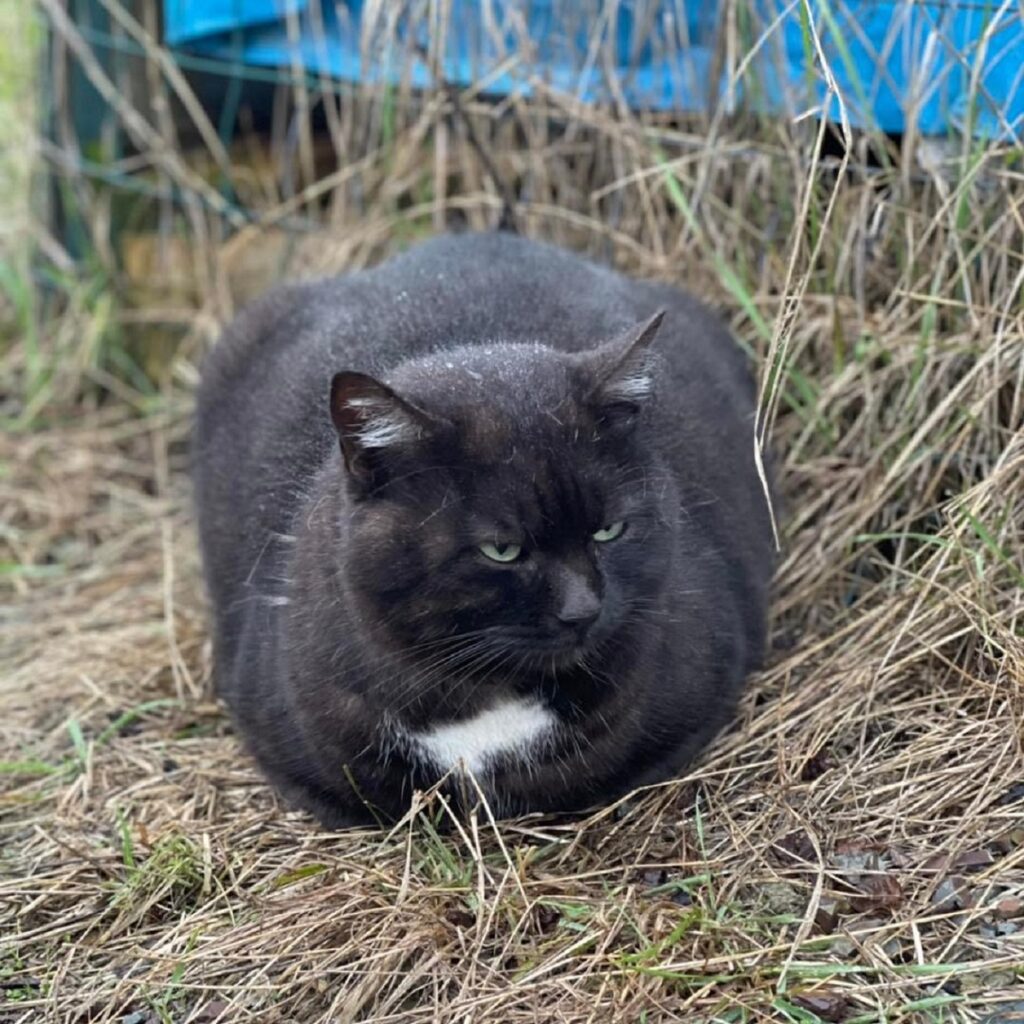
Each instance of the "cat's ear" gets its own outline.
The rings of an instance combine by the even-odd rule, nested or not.
[[[614,340],[601,346],[587,355],[592,383],[586,400],[607,424],[622,426],[632,423],[642,408],[653,396],[655,388],[655,358],[649,350],[665,314],[665,310],[659,310],[650,318],[628,329]]]
[[[397,395],[391,388],[370,376],[355,372],[343,372],[335,375],[331,383],[330,404],[331,416],[338,435],[346,468],[353,479],[363,485],[372,485],[389,453],[411,446],[442,424],[439,420]]]

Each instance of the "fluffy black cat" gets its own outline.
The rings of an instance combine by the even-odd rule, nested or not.
[[[201,546],[213,609],[217,685],[260,764],[281,791],[332,827],[402,815],[414,788],[428,788],[448,772],[452,796],[472,791],[463,774],[471,771],[497,814],[585,808],[680,771],[728,719],[744,679],[762,655],[773,547],[767,505],[753,457],[753,392],[745,360],[721,323],[696,300],[670,287],[633,281],[554,247],[496,233],[439,237],[369,272],[276,289],[241,315],[210,354],[199,387],[195,471]]]

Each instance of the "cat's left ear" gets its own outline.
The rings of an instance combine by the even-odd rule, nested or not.
[[[585,355],[592,383],[586,402],[597,409],[603,420],[624,425],[632,422],[645,404],[653,398],[655,387],[655,358],[649,350],[665,314],[665,310],[659,310],[650,318],[628,329],[614,340]]]

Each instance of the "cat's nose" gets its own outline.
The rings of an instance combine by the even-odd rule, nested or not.
[[[562,583],[559,606],[555,614],[560,624],[573,628],[581,632],[593,624],[600,614],[601,606],[601,599],[586,577],[578,573],[570,571],[565,573]]]
[[[579,633],[585,632],[598,618],[600,609],[599,605],[591,609],[574,609],[568,613],[564,610],[560,611],[557,616],[559,623],[568,628],[573,628]]]

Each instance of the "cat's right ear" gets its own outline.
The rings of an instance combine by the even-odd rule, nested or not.
[[[367,489],[379,485],[389,455],[415,444],[428,432],[442,424],[439,420],[402,398],[386,385],[370,376],[355,372],[343,372],[335,375],[331,383],[330,403],[331,417],[338,435],[345,466],[352,480]]]

